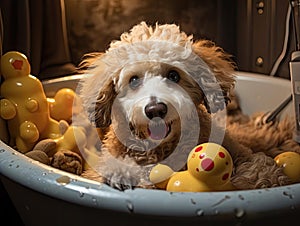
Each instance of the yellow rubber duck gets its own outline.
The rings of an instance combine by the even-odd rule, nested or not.
[[[277,165],[281,167],[283,167],[283,171],[294,183],[300,182],[300,154],[295,152],[288,151],[277,155],[274,159]]]
[[[150,181],[156,185],[159,188],[174,192],[195,192],[216,191],[233,190],[235,189],[230,180],[233,168],[233,161],[228,151],[220,145],[213,143],[204,143],[195,147],[189,154],[187,162],[187,170],[185,171],[175,172],[168,166],[160,164],[156,165],[151,171],[149,177]]]
[[[1,71],[5,81],[2,83],[0,92],[2,99],[0,101],[1,106],[0,111],[0,116],[8,122],[9,135],[11,140],[10,145],[12,146],[16,146],[17,150],[23,153],[30,151],[39,140],[47,138],[55,139],[61,136],[58,122],[50,117],[49,106],[42,84],[36,77],[30,74],[31,67],[25,55],[16,51],[9,51],[1,57]]]
[[[87,140],[84,128],[79,126],[69,126],[63,136],[53,140],[56,144],[56,148],[48,152],[48,156],[52,157],[54,154],[62,150],[69,150],[78,154],[81,156],[81,152],[84,148],[86,146]]]
[[[58,90],[53,98],[48,98],[48,100],[50,107],[50,117],[58,121],[63,120],[68,121],[66,122],[71,123],[72,116],[73,112],[73,105],[76,98],[76,94],[72,89],[68,88],[62,88]]]

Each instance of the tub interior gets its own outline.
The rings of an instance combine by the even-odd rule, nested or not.
[[[291,93],[291,85],[290,81],[286,79],[278,78],[271,77],[267,75],[263,75],[245,72],[237,72],[237,80],[235,89],[237,94],[240,99],[240,104],[242,111],[246,114],[251,115],[257,112],[268,112],[274,110],[278,106],[286,99],[290,97]],[[294,117],[293,105],[291,101],[284,109],[279,116],[289,116]]]
[[[79,222],[92,223],[99,218],[113,222],[126,222],[130,225],[169,225],[186,225],[187,221],[191,225],[199,225],[199,222],[227,225],[237,224],[242,225],[250,225],[254,222],[262,222],[264,218],[266,222],[277,223],[289,216],[291,220],[300,211],[300,183],[296,184],[268,189],[261,189],[245,191],[190,193],[175,193],[157,190],[136,189],[123,191],[119,191],[97,182],[47,166],[24,156],[7,145],[7,135],[4,134],[5,126],[3,121],[0,125],[1,129],[0,154],[0,165],[1,179],[24,222],[29,225],[39,225],[42,219],[52,217],[52,222],[44,221],[46,225],[55,225],[63,222],[80,226]],[[266,112],[274,109],[291,94],[290,80],[269,77],[262,75],[244,72],[237,72],[236,92],[243,112],[250,115],[256,112]],[[56,91],[65,87],[75,89],[82,75],[77,75],[42,82],[47,96],[53,96]],[[294,117],[292,102],[282,111],[281,116]],[[54,218],[52,213],[55,208],[59,210]],[[42,211],[40,216],[35,213],[39,210],[39,205]],[[119,213],[119,219],[114,219],[115,213]]]

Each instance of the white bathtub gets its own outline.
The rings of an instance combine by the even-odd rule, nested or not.
[[[185,193],[174,193],[165,191],[140,189],[121,191],[115,190],[105,185],[49,167],[32,160],[17,152],[0,140],[0,165],[1,179],[24,223],[31,226],[38,225],[141,225],[148,225],[154,226],[161,225],[239,225],[282,225],[293,220],[299,221],[300,207],[300,184],[266,189],[223,192]],[[236,90],[240,98],[243,111],[250,114],[254,112],[272,110],[291,94],[291,86],[289,80],[268,77],[257,74],[238,72]],[[65,78],[44,82],[45,90],[50,94],[63,87],[75,88],[79,76]],[[283,113],[293,115],[293,107],[290,103]],[[2,140],[6,139],[2,131]]]

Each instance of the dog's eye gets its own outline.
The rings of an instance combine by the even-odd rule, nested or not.
[[[168,72],[167,77],[167,78],[173,82],[178,83],[180,79],[180,76],[178,72],[174,70],[172,70]]]
[[[132,76],[129,81],[129,85],[131,89],[135,89],[139,87],[141,83],[141,79],[137,76]]]

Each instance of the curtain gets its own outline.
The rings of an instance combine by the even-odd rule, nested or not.
[[[31,0],[20,0],[16,1],[6,0],[1,0],[0,2],[2,22],[2,34],[1,38],[2,44],[2,52],[3,54],[8,51],[20,51],[26,55],[31,65],[31,74],[41,79],[46,79],[74,74],[76,73],[76,67],[71,61],[66,28],[66,20],[63,0],[45,0],[41,1]]]

